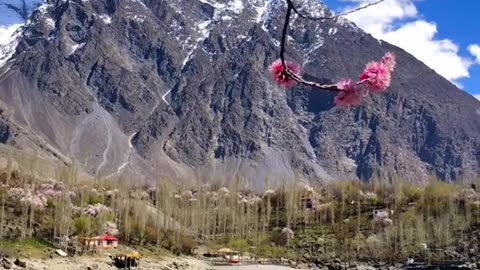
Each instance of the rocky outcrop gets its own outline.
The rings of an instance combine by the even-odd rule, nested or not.
[[[13,134],[11,129],[6,122],[0,119],[0,143],[6,144],[11,142],[13,139]]]

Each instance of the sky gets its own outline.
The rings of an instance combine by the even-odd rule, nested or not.
[[[401,48],[413,55],[438,73],[464,90],[480,99],[480,17],[477,13],[480,9],[480,0],[384,0],[384,2],[347,16],[347,18],[354,22],[361,28],[376,38],[384,40]],[[338,13],[376,1],[372,0],[323,0],[331,9]]]
[[[14,41],[16,37],[15,33],[25,22],[21,15],[6,5],[10,5],[19,8],[23,6],[23,2],[19,0],[0,0],[0,67],[9,59],[14,51],[16,44]],[[27,5],[27,9],[31,12],[36,7],[40,4],[41,0],[26,0],[25,3]]]

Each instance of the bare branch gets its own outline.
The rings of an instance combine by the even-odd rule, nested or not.
[[[304,85],[319,88],[325,90],[340,92],[345,91],[338,88],[336,84],[320,84],[316,82],[310,81],[305,80],[298,75],[291,71],[286,63],[285,58],[285,49],[288,30],[289,25],[292,11],[299,15],[300,17],[311,20],[323,20],[332,19],[347,15],[353,13],[371,6],[376,5],[384,1],[385,0],[380,0],[360,7],[338,15],[327,17],[311,17],[301,13],[297,10],[292,1],[292,0],[287,0],[287,8],[285,20],[282,32],[281,46],[280,51],[280,56],[284,70],[285,70],[286,76],[298,83]],[[358,86],[366,82],[365,80],[356,83]]]
[[[313,17],[306,14],[304,14],[297,9],[293,3],[292,0],[287,0],[288,5],[291,5],[294,12],[300,16],[302,18],[312,20],[324,20],[335,19],[339,17],[345,16],[359,11],[378,4],[385,1],[386,0],[379,0],[351,10],[345,12],[337,15],[332,16],[320,17]]]
[[[287,0],[288,5],[287,8],[285,21],[282,33],[280,56],[283,66],[288,76],[298,83],[305,85],[333,91],[342,91],[337,88],[335,84],[329,84],[323,85],[313,82],[307,81],[301,78],[290,70],[286,64],[285,59],[285,52],[286,40],[291,14],[293,7],[291,0]]]

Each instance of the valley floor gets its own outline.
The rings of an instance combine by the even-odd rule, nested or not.
[[[169,257],[162,259],[144,258],[141,262],[141,270],[169,270],[173,269],[192,270],[275,270],[283,270],[294,269],[292,268],[283,266],[261,265],[226,266],[211,266],[200,260],[188,257]],[[44,270],[68,270],[87,269],[108,270],[117,269],[110,265],[110,259],[106,256],[92,257],[85,256],[81,257],[68,258],[38,259],[29,259],[24,261],[27,263],[27,269]],[[19,267],[13,266],[16,270]]]
[[[225,270],[250,270],[281,270],[294,269],[289,267],[283,266],[263,265],[245,265],[243,266],[221,266],[215,267],[212,269]]]
[[[107,256],[95,257],[81,256],[83,257],[63,258],[56,258],[43,260],[39,259],[29,259],[24,261],[27,263],[27,269],[43,270],[68,270],[87,269],[108,270],[117,269],[110,265],[111,260]],[[145,258],[141,260],[141,270],[160,270],[179,269],[192,270],[194,269],[201,270],[212,269],[209,266],[201,261],[192,258],[182,257],[175,258],[173,257],[162,259],[155,259]]]

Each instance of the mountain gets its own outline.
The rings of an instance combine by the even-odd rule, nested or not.
[[[367,180],[377,177],[384,179],[404,178],[416,182],[426,181],[431,175],[447,181],[478,177],[480,165],[480,103],[401,49],[373,38],[350,22],[340,18],[320,23],[294,18],[288,40],[287,58],[303,64],[303,70],[309,79],[332,83],[346,77],[356,77],[368,62],[379,58],[387,51],[395,52],[398,59],[391,86],[385,94],[370,97],[360,106],[350,109],[334,107],[332,93],[300,86],[287,91],[275,86],[269,78],[268,67],[279,56],[279,44],[286,5],[283,0],[168,0],[47,0],[34,9],[27,22],[16,31],[15,37],[1,47],[5,55],[9,48],[14,48],[0,66],[0,142],[15,148],[32,151],[55,162],[74,163],[86,174],[101,177],[120,177],[150,181],[165,178],[181,181],[231,181],[239,177],[246,179],[252,187],[262,187],[267,177],[272,184],[298,177],[316,182],[355,178]],[[327,7],[313,0],[306,0],[316,5],[316,13],[331,14]]]

